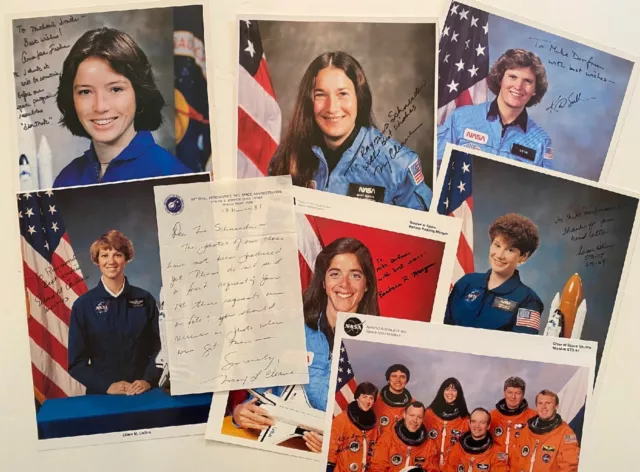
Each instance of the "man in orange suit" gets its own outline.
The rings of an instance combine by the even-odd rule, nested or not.
[[[501,452],[508,453],[510,445],[518,438],[522,430],[526,425],[527,420],[536,415],[536,411],[528,406],[528,402],[524,397],[526,386],[525,381],[519,377],[509,377],[504,383],[504,398],[497,403],[495,409],[491,411],[491,433],[495,443],[500,447]]]
[[[413,400],[411,395],[406,386],[410,378],[410,372],[408,368],[401,364],[393,364],[386,370],[385,377],[388,384],[381,389],[377,397],[373,408],[378,420],[379,428],[381,434],[392,428],[397,421],[401,418],[406,407]]]

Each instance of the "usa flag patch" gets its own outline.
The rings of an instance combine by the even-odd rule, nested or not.
[[[424,178],[419,160],[417,157],[409,166],[409,170],[415,185],[418,185],[424,181]]]
[[[540,312],[528,309],[521,308],[518,310],[517,317],[516,326],[529,327],[539,331],[541,319]]]

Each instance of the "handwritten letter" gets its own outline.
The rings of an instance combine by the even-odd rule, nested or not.
[[[290,176],[154,187],[159,235],[172,393],[181,394],[217,391],[244,388],[307,383],[308,379],[297,249],[297,241]]]

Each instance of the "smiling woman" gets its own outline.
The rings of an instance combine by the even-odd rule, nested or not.
[[[57,95],[57,103],[62,116],[61,123],[75,135],[90,138],[92,143],[90,149],[67,165],[55,179],[54,187],[82,185],[188,173],[192,171],[174,156],[156,144],[150,132],[158,129],[162,122],[161,110],[166,104],[155,83],[151,66],[145,54],[130,36],[123,32],[108,28],[101,28],[86,32],[75,43],[64,62]]]
[[[403,144],[399,143],[376,128],[372,110],[373,99],[369,85],[361,65],[355,58],[343,51],[322,53],[310,63],[301,80],[292,118],[289,126],[270,163],[268,175],[282,175],[291,174],[294,185],[345,195],[373,199],[380,202],[422,210],[428,210],[432,200],[432,190],[425,184],[419,156]]]

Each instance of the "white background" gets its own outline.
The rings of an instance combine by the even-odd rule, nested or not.
[[[35,452],[36,430],[23,292],[17,221],[15,217],[16,163],[10,150],[15,140],[15,124],[8,122],[12,112],[9,99],[13,90],[8,44],[11,33],[3,22],[0,74],[3,86],[0,92],[4,113],[0,113],[1,146],[4,156],[0,164],[0,218],[6,258],[0,275],[3,309],[0,331],[0,471],[85,471],[140,470],[144,471],[195,470],[225,471],[269,470],[286,471],[313,470],[313,463],[305,460],[227,445],[208,443],[201,437],[174,438],[43,452]],[[242,13],[316,15],[431,17],[441,15],[446,0],[210,0],[210,6],[208,56],[210,80],[213,74],[215,93],[214,121],[217,127],[214,144],[218,149],[216,175],[228,175],[232,170],[231,158],[235,149],[233,124],[237,115],[234,107],[234,75],[237,57],[235,14]],[[640,332],[640,317],[637,312],[637,289],[640,285],[640,259],[634,257],[617,325],[609,337],[610,341],[592,404],[596,407],[590,449],[582,452],[580,472],[634,470],[638,468],[635,434],[640,418],[640,411],[636,406],[640,349],[635,335]],[[640,4],[637,0],[491,0],[494,6],[640,57],[639,29]],[[638,152],[638,131],[640,127],[640,96],[635,95],[631,103],[607,183],[640,191]],[[2,13],[32,12],[65,7],[95,7],[97,0],[2,0]],[[137,2],[138,7],[158,4]]]

